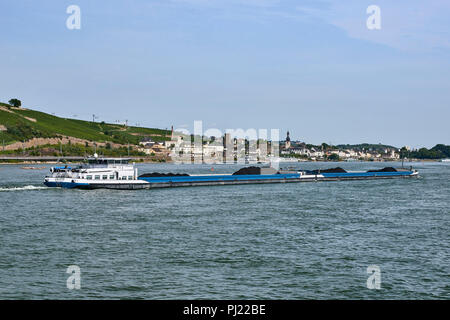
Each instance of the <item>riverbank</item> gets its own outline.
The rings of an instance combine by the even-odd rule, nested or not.
[[[84,157],[24,157],[0,157],[0,164],[25,164],[29,165],[48,164],[62,164],[60,163],[70,164],[79,163],[85,159]],[[166,163],[168,164],[175,163],[169,158],[163,158],[151,159],[143,157],[121,157],[124,158],[130,158],[133,162],[140,163],[157,164],[161,163],[162,164]],[[403,163],[428,163],[441,162],[441,159],[413,159],[406,161]],[[317,163],[336,162],[336,161],[319,160],[312,161],[304,160],[299,161],[283,161],[286,163],[294,163],[298,162],[307,163],[312,163],[319,162]],[[390,160],[375,160],[371,162],[379,163],[380,162],[393,162]],[[364,160],[351,161],[355,163],[362,162],[369,162]],[[350,163],[347,161],[337,161],[342,163]],[[269,162],[259,163],[260,164],[269,164]],[[223,163],[214,163],[213,165]],[[284,162],[280,162],[280,166],[281,164]],[[239,162],[235,164],[240,164]],[[402,161],[398,161],[399,163]]]
[[[46,164],[69,163],[78,163],[86,159],[84,157],[0,157],[0,164]],[[129,158],[133,161],[139,163],[169,163],[173,162],[169,159],[163,158],[157,158],[135,157],[121,157],[124,158]]]

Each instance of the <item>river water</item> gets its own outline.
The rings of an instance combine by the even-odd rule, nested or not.
[[[102,190],[67,190],[43,187],[42,181],[48,170],[23,170],[21,165],[0,165],[0,298],[7,299],[319,299],[450,299],[450,229],[450,163],[413,163],[422,176],[417,179],[392,179],[384,180],[200,187],[128,191]],[[210,165],[138,164],[139,172],[171,172],[212,173]],[[358,163],[294,163],[281,165],[309,169],[340,166],[348,170],[378,168],[399,163]],[[70,290],[67,286],[67,266],[78,265],[81,272],[81,288]],[[380,271],[381,289],[367,289],[368,265],[376,265]],[[214,173],[232,172],[241,167],[237,165],[214,165]]]

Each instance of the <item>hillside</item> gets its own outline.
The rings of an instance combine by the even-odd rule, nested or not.
[[[352,144],[354,145],[348,144],[340,144],[336,146],[337,148],[342,149],[351,149],[357,151],[364,151],[362,150],[369,151],[373,151],[383,153],[386,149],[389,150],[398,150],[398,148],[390,145],[376,144],[372,144],[365,143],[361,144]]]
[[[450,158],[450,145],[438,144],[437,145],[430,149],[425,148],[421,148],[418,150],[405,152],[405,156],[409,158],[422,159],[437,159]]]
[[[124,145],[128,144],[137,145],[145,137],[150,137],[155,141],[164,141],[170,139],[170,132],[166,130],[128,126],[113,124],[86,121],[74,119],[62,118],[38,111],[20,108],[7,108],[8,104],[0,103],[0,139],[7,145],[16,142],[20,142],[27,141],[34,138],[52,138],[71,137],[94,142],[107,142]]]

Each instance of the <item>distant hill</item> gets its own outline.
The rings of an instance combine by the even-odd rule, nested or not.
[[[391,150],[398,150],[398,148],[390,145],[376,144],[372,144],[364,143],[362,144],[354,144],[352,145],[348,144],[344,144],[336,145],[337,148],[342,149],[352,149],[356,151],[373,151],[383,153],[386,149]]]
[[[5,145],[26,141],[36,138],[61,138],[63,137],[76,138],[80,141],[84,141],[119,144],[124,145],[128,144],[137,145],[145,137],[149,137],[155,141],[161,141],[170,140],[170,131],[159,129],[128,126],[124,125],[85,121],[81,120],[57,117],[43,112],[22,108],[15,108],[5,103],[0,103],[0,145],[4,140]]]
[[[437,159],[450,158],[450,145],[438,144],[437,145],[430,149],[424,148],[420,148],[419,150],[409,151],[405,153],[405,156],[409,158],[422,159]]]

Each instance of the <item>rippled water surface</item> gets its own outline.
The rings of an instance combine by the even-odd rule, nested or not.
[[[100,190],[67,190],[43,187],[42,182],[47,170],[23,170],[20,165],[0,165],[0,298],[38,299],[47,298],[65,299],[69,298],[220,299],[410,299],[450,298],[450,243],[450,163],[414,163],[422,178],[385,180],[175,188],[171,189],[128,191]],[[211,166],[198,165],[140,164],[139,172],[211,172]],[[81,290],[69,290],[66,286],[68,265],[78,265],[81,269]],[[378,265],[381,270],[381,290],[369,290],[366,286],[368,265]],[[398,164],[363,163],[338,163],[346,169],[369,169]],[[336,166],[331,163],[288,164],[307,169]],[[216,165],[213,172],[233,172],[240,166]]]

